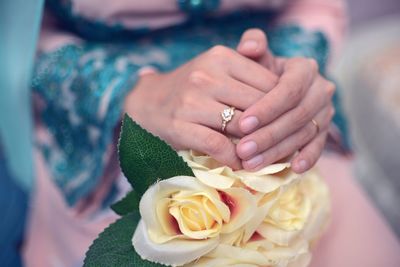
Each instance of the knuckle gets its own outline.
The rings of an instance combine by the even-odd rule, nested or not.
[[[311,127],[305,127],[300,133],[297,142],[297,147],[300,148],[304,146],[304,145],[308,143],[315,134],[316,131],[314,125],[309,126]]]
[[[311,140],[318,132],[318,130],[316,126],[312,123],[311,124],[310,122],[309,127],[305,127],[304,136],[304,144]]]
[[[175,119],[174,118],[171,122],[170,126],[172,127],[168,127],[166,128],[170,128],[169,135],[170,133],[169,139],[172,139],[180,136],[181,135],[181,131],[178,130],[179,128],[180,121],[179,121]]]
[[[224,60],[232,55],[232,50],[224,46],[220,45],[217,45],[213,47],[208,51],[208,55],[214,60]]]
[[[296,111],[293,118],[295,122],[301,125],[302,124],[305,122],[307,122],[310,118],[309,119],[310,111],[304,106],[300,106],[296,108]]]
[[[308,61],[308,63],[313,73],[317,73],[319,70],[319,66],[317,61],[313,58],[309,58]]]
[[[195,96],[189,91],[183,95],[182,98],[182,107],[185,109],[193,109],[196,103]]]
[[[300,65],[300,66],[304,67],[304,64],[307,64],[307,60],[305,58],[299,57],[294,57],[288,60],[288,65],[291,66],[296,66]]]
[[[263,141],[264,144],[269,147],[275,144],[276,144],[277,141],[276,136],[270,131],[268,130],[264,132],[262,137]]]
[[[269,121],[274,119],[278,117],[280,113],[279,107],[276,105],[274,105],[270,104],[272,105],[260,106],[255,112],[255,116],[260,119],[261,122]]]
[[[197,108],[196,105],[197,103],[195,95],[189,90],[186,90],[180,97],[176,106],[178,108],[173,109],[172,114],[173,118],[182,118],[187,117],[187,114],[191,111]]]
[[[333,118],[336,112],[336,110],[333,106],[332,104],[329,111],[329,116],[330,120]]]
[[[169,142],[173,140],[179,140],[181,135],[181,131],[178,130],[179,128],[180,121],[174,118],[170,121],[169,126],[170,127],[166,127],[165,135],[164,137],[168,143],[169,140]]]
[[[333,82],[329,81],[327,81],[326,91],[330,97],[332,97],[336,90],[336,86]]]
[[[278,145],[266,151],[264,155],[265,161],[266,162],[271,163],[275,162],[281,158],[282,156],[282,148]]]
[[[227,143],[226,139],[222,136],[216,133],[211,133],[206,136],[204,141],[205,149],[206,153],[210,155],[218,155],[223,153],[226,147]]]
[[[287,102],[291,105],[293,105],[297,104],[300,100],[302,96],[302,93],[300,88],[297,88],[300,86],[296,85],[293,81],[288,81],[288,85],[286,98]]]
[[[211,80],[211,78],[205,71],[201,70],[195,70],[191,72],[190,72],[188,76],[188,84],[193,87],[196,88],[203,88],[209,84]]]

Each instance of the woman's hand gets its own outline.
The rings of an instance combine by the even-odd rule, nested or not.
[[[153,73],[143,75],[133,91],[128,96],[125,103],[125,111],[145,128],[163,139],[177,149],[193,149],[207,154],[219,161],[234,168],[241,168],[241,160],[236,156],[235,146],[227,136],[221,132],[222,120],[220,115],[221,111],[231,106],[236,108],[235,114],[231,122],[227,123],[226,134],[235,137],[242,137],[243,133],[239,127],[239,120],[242,116],[242,110],[246,110],[263,97],[265,93],[273,88],[277,82],[277,76],[261,65],[239,54],[233,50],[222,46],[216,46],[172,72],[163,74]]]
[[[333,83],[325,79],[319,74],[317,62],[313,59],[299,58],[286,59],[282,58],[275,58],[269,50],[265,34],[261,30],[253,29],[245,32],[238,47],[238,52],[258,62],[278,75],[279,79],[277,85],[269,91],[253,105],[252,105],[241,114],[239,122],[240,130],[247,135],[242,138],[237,146],[237,154],[241,158],[243,167],[250,170],[255,170],[292,154],[298,150],[301,152],[292,159],[292,167],[295,172],[301,173],[311,168],[317,161],[323,149],[325,142],[329,125],[334,114],[334,110],[331,100],[335,87]]]

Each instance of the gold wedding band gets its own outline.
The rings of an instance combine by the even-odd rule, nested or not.
[[[311,121],[315,126],[317,131],[316,134],[318,134],[320,130],[320,129],[319,125],[315,119],[312,119]]]
[[[222,121],[222,125],[221,128],[222,132],[224,132],[228,123],[231,121],[235,113],[235,109],[234,107],[230,107],[225,109],[221,112]]]

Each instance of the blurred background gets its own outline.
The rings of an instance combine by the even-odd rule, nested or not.
[[[400,0],[349,0],[350,26],[348,37],[340,57],[336,59],[333,65],[333,74],[343,90],[342,96],[344,101],[344,106],[349,120],[353,146],[356,153],[356,176],[375,204],[386,218],[396,233],[400,238]]]

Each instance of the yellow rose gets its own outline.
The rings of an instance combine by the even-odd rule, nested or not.
[[[262,223],[256,230],[259,234],[272,242],[281,246],[288,246],[292,242],[300,237],[309,241],[322,231],[321,228],[328,218],[329,212],[329,196],[327,188],[316,171],[312,170],[303,175],[302,179],[280,189],[273,198],[270,199],[268,211]]]
[[[214,249],[219,243],[220,235],[234,232],[248,222],[253,216],[256,210],[256,200],[250,192],[243,188],[230,188],[218,191],[203,184],[196,177],[178,176],[159,182],[148,189],[140,201],[140,211],[142,218],[136,230],[132,240],[134,248],[141,257],[151,261],[174,266],[182,265],[199,258]]]
[[[180,151],[179,154],[188,164],[192,169],[196,177],[204,184],[217,189],[226,189],[235,186],[245,186],[252,190],[257,192],[268,193],[273,191],[282,186],[286,185],[299,178],[301,176],[291,171],[289,162],[287,162],[272,164],[256,172],[249,172],[244,170],[234,171],[229,167],[225,166],[208,156],[194,151]]]

